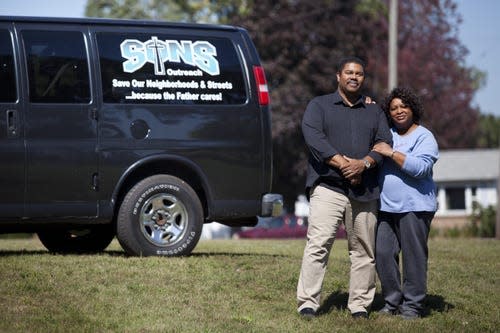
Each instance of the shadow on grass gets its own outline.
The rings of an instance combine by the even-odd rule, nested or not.
[[[221,256],[242,257],[257,256],[261,257],[278,258],[291,258],[295,256],[283,254],[259,253],[257,252],[255,253],[247,252],[249,253],[221,252],[195,252],[197,253],[192,253],[188,256],[195,257],[214,257]]]
[[[425,316],[429,315],[432,311],[439,312],[448,312],[455,308],[453,304],[446,302],[443,296],[439,295],[427,295],[424,301],[424,311],[423,315]]]
[[[93,255],[100,256],[121,257],[125,257],[136,258],[138,257],[128,255],[123,251],[115,250],[93,253],[74,253],[70,252],[66,253],[58,253],[50,252],[46,250],[30,250],[22,249],[20,250],[0,250],[0,257],[17,256],[27,256],[50,255],[80,255],[84,256]],[[254,256],[270,258],[289,258],[294,256],[281,254],[257,253],[244,253],[222,252],[196,252],[189,255],[183,257],[185,258],[192,257],[222,257],[226,256],[235,257],[249,257]],[[155,256],[151,256],[151,258],[158,258]],[[163,257],[166,259],[174,257]]]
[[[328,297],[323,303],[318,310],[318,314],[320,315],[329,313],[335,309],[339,311],[347,310],[347,306],[349,294],[346,292],[336,291],[331,293]],[[373,311],[377,311],[384,306],[384,301],[382,295],[376,292],[372,306]]]
[[[84,253],[75,253],[71,252],[65,253],[50,252],[47,250],[0,250],[0,257],[17,256],[27,256],[50,255],[74,255],[78,256],[79,255],[83,256],[92,255],[98,255],[102,256],[104,255],[116,257],[127,257],[126,253],[122,251],[111,251]]]
[[[320,307],[317,312],[319,316],[320,315],[328,314],[329,313],[334,309],[341,311],[347,309],[348,295],[348,293],[339,291],[335,291],[328,296]]]
[[[334,310],[342,311],[348,308],[347,306],[349,294],[345,292],[335,291],[329,295],[327,299],[323,303],[318,310],[318,315],[322,315],[327,314]],[[445,301],[444,297],[440,295],[427,295],[424,301],[423,317],[428,316],[432,312],[447,312],[454,309],[454,305]],[[372,306],[372,311],[375,312],[383,308],[384,304],[383,296],[379,293],[376,293]]]

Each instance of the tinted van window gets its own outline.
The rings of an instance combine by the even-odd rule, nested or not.
[[[107,33],[103,32],[97,34],[97,38],[102,78],[104,103],[199,104],[244,104],[247,98],[242,69],[239,58],[234,45],[229,39],[157,34],[125,33]]]
[[[17,98],[17,94],[15,72],[12,43],[11,38],[9,31],[5,30],[0,30],[0,100],[1,103],[10,103],[15,102]]]
[[[37,103],[88,103],[90,99],[90,89],[88,64],[84,38],[82,32],[72,31],[61,32],[57,31],[23,31],[22,35],[26,52],[29,78],[30,101]]]

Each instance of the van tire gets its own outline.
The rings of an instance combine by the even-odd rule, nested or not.
[[[203,210],[199,199],[195,191],[185,181],[170,175],[155,175],[141,181],[132,188],[126,195],[120,207],[117,220],[117,237],[122,247],[131,256],[180,256],[190,254],[198,242],[202,231],[203,223]]]
[[[50,252],[61,253],[76,253],[80,254],[87,253],[95,253],[102,252],[111,242],[116,234],[112,224],[106,224],[104,225],[93,225],[78,229],[49,229],[37,232],[38,237],[40,241]]]

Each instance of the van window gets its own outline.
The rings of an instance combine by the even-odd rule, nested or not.
[[[76,31],[31,31],[27,30],[22,32],[28,68],[30,101],[36,103],[90,103],[90,89],[88,63],[83,33]]]
[[[103,99],[105,103],[143,103],[166,104],[244,104],[247,99],[242,66],[234,45],[230,39],[159,34],[127,33],[114,33],[102,32],[97,34],[97,39],[100,61],[103,91]]]
[[[17,95],[16,82],[14,61],[13,54],[13,48],[11,38],[9,31],[5,30],[0,30],[0,99],[0,103],[14,103],[17,99]]]

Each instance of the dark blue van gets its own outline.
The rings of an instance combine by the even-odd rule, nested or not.
[[[198,242],[203,224],[215,221],[232,226],[256,225],[257,217],[280,214],[282,196],[271,193],[272,173],[272,156],[269,99],[265,75],[255,48],[246,31],[239,27],[127,20],[8,17],[0,17],[0,211],[0,232],[36,232],[44,246],[55,252],[96,252],[105,250],[115,235],[127,254],[145,256],[168,256],[189,254]]]

